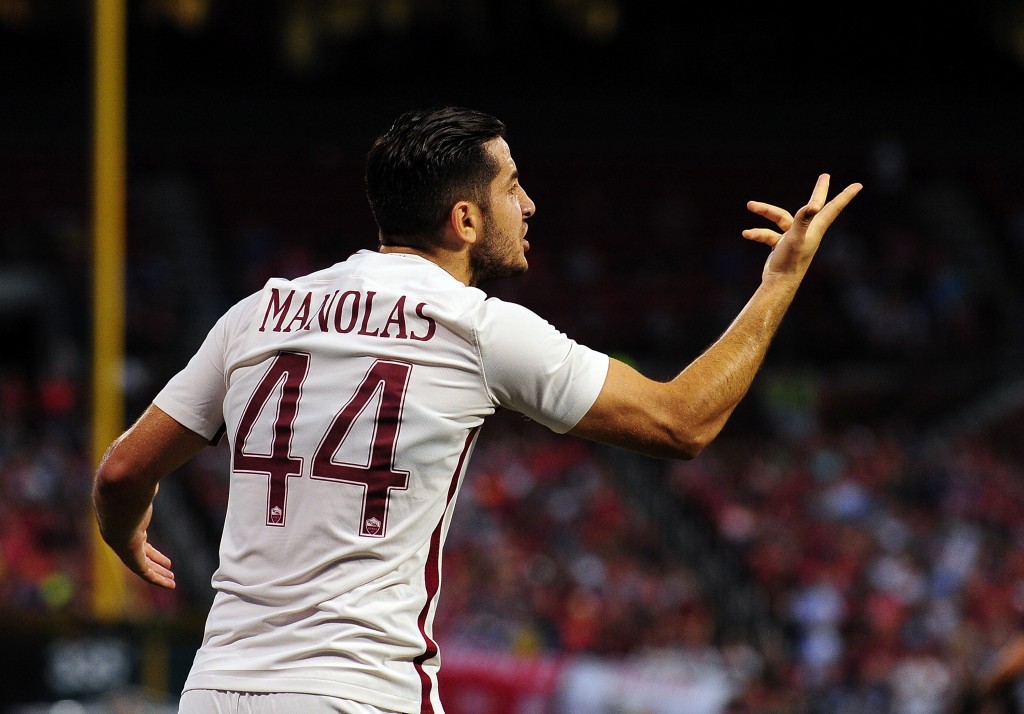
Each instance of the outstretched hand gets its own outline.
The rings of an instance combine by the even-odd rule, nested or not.
[[[851,184],[826,204],[830,178],[829,174],[820,174],[808,203],[797,211],[795,217],[780,207],[757,201],[748,201],[747,209],[775,223],[779,231],[767,228],[745,229],[742,234],[746,239],[766,244],[773,249],[765,265],[763,277],[775,275],[802,279],[826,231],[836,218],[863,187],[860,183]]]

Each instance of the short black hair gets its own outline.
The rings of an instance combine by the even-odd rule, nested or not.
[[[385,245],[405,245],[424,248],[430,247],[454,204],[461,200],[471,200],[486,211],[489,185],[500,168],[484,147],[488,142],[505,135],[505,125],[493,116],[475,110],[454,106],[441,106],[425,110],[409,110],[398,117],[388,131],[375,140],[368,154],[365,179],[368,200],[380,232],[380,242]]]

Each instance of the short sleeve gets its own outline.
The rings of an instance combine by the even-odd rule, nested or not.
[[[576,425],[594,403],[605,382],[609,360],[608,356],[576,342],[525,307],[492,298],[485,301],[477,327],[485,381],[488,389],[498,404],[529,417],[558,433],[566,432]]]
[[[226,341],[227,316],[223,316],[212,328],[198,350],[183,369],[170,379],[154,399],[153,403],[182,425],[208,439],[213,440],[224,424],[223,405],[226,389],[224,348]]]

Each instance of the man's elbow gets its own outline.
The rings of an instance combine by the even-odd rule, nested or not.
[[[706,447],[712,443],[721,430],[721,426],[717,424],[681,424],[675,423],[665,430],[666,436],[665,444],[667,451],[665,455],[671,458],[681,460],[692,460],[702,453]]]
[[[706,447],[710,443],[710,439],[707,440],[698,438],[679,438],[673,440],[669,447],[669,453],[665,454],[670,458],[681,460],[691,460],[697,457]]]
[[[118,448],[118,442],[115,442],[104,455],[94,475],[94,494],[110,491],[131,483],[139,477],[139,467],[125,450]]]

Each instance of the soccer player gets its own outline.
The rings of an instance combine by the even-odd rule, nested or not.
[[[96,472],[93,496],[101,535],[129,568],[154,586],[174,588],[172,564],[146,537],[159,481],[209,444],[226,435],[232,456],[228,505],[206,631],[180,699],[181,712],[442,713],[436,682],[440,656],[431,631],[439,594],[442,550],[455,502],[482,424],[499,406],[519,412],[554,430],[660,457],[692,459],[716,436],[747,391],[827,229],[862,187],[854,183],[826,203],[830,177],[820,175],[808,203],[794,214],[754,200],[747,207],[775,226],[745,230],[743,236],[771,247],[759,287],[720,338],[669,382],[660,382],[574,341],[522,306],[487,297],[477,285],[527,270],[527,227],[536,207],[525,191],[499,120],[471,109],[444,107],[405,113],[372,145],[366,164],[367,195],[379,229],[379,251],[363,250],[328,268],[293,280],[275,279],[225,312],[189,363],[164,386],[138,420],[109,447]]]

